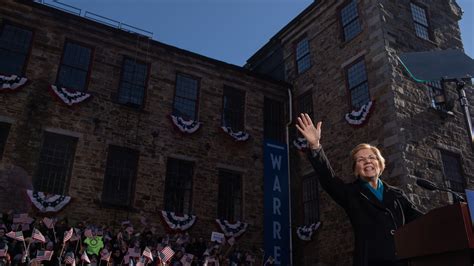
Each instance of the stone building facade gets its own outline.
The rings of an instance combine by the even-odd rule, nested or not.
[[[282,29],[264,46],[247,61],[247,68],[293,84],[293,95],[294,117],[301,112],[309,112],[314,120],[322,121],[322,143],[336,173],[348,182],[353,180],[349,153],[351,148],[362,142],[374,144],[381,149],[388,165],[382,177],[389,184],[400,187],[424,211],[445,205],[452,200],[447,193],[426,192],[415,184],[416,178],[421,177],[463,192],[465,188],[474,188],[474,155],[469,143],[463,116],[454,86],[436,83],[426,84],[414,83],[396,58],[402,52],[463,48],[458,23],[463,13],[454,0],[431,1],[417,0],[351,0],[323,1],[314,2]],[[303,153],[294,147],[291,164],[292,174],[293,225],[298,226],[321,221],[322,225],[311,241],[303,241],[293,234],[293,256],[295,265],[350,265],[353,247],[352,229],[343,210],[318,187],[317,178]],[[363,124],[350,125],[344,116],[352,111],[362,110],[370,101],[372,105]],[[294,133],[292,138],[296,139],[298,135]]]
[[[249,229],[241,238],[242,243],[259,247],[263,240],[263,139],[265,130],[269,138],[282,138],[276,132],[284,132],[283,123],[271,123],[264,127],[264,109],[271,107],[283,111],[289,84],[261,76],[242,67],[229,64],[161,43],[139,34],[133,33],[31,1],[7,0],[0,5],[1,71],[4,76],[15,74],[28,79],[27,85],[15,90],[4,89],[0,95],[0,161],[2,177],[0,208],[2,212],[12,209],[31,212],[34,208],[23,202],[26,188],[71,196],[72,200],[59,214],[73,222],[86,220],[92,223],[116,225],[125,220],[137,223],[142,214],[163,232],[159,217],[161,210],[197,215],[197,221],[191,230],[192,235],[209,237],[211,231],[218,231],[214,219],[221,218],[249,223]],[[201,122],[200,128],[192,134],[183,133],[171,122],[170,115]],[[224,125],[249,134],[248,141],[237,141],[221,129]],[[79,96],[64,96],[77,91],[90,94],[90,98],[81,102]],[[53,91],[51,85],[68,88],[59,98]],[[79,102],[70,107],[61,100],[63,96],[70,102]]]

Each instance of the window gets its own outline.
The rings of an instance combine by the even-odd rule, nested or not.
[[[0,122],[0,160],[2,159],[4,150],[6,145],[7,140],[10,128],[10,124],[8,123]]]
[[[309,42],[307,38],[304,38],[304,39],[297,43],[296,50],[296,57],[298,74],[302,73],[308,69],[309,69],[311,65],[310,58]]]
[[[138,62],[136,60],[125,58],[123,63],[122,72],[122,76],[119,91],[119,95],[118,99],[119,103],[125,104],[129,105],[133,107],[139,107],[143,105],[144,95],[145,97],[145,91],[148,74],[148,69],[147,64]]]
[[[86,87],[90,64],[92,53],[91,48],[83,46],[73,42],[67,41],[64,48],[62,59],[58,74],[57,85],[63,87],[72,89],[80,91],[85,91]]]
[[[302,181],[303,197],[304,221],[304,225],[309,225],[313,223],[317,223],[319,220],[319,196],[318,183],[317,179],[315,175],[311,175],[304,177]]]
[[[68,190],[68,183],[72,170],[75,151],[77,142],[77,138],[48,132],[45,131],[40,156],[38,170],[34,179],[34,188],[39,191],[56,194],[66,194]]]
[[[228,87],[224,88],[223,102],[223,106],[222,125],[226,127],[230,127],[235,132],[240,131],[244,131],[244,118],[245,96],[245,92],[243,91]]]
[[[446,110],[446,99],[445,92],[443,84],[439,81],[433,81],[427,83],[428,88],[432,107],[437,109],[440,110]]]
[[[2,29],[0,33],[0,73],[5,74],[13,74],[17,75],[22,76],[25,68],[25,64],[30,50],[32,39],[33,32],[31,31],[8,24],[4,24]]]
[[[347,76],[347,80],[350,94],[351,103],[353,110],[359,110],[362,106],[370,101],[368,83],[365,65],[364,61],[361,60],[346,69]]]
[[[266,97],[264,99],[264,135],[265,139],[269,139],[283,142],[285,136],[284,131],[285,133],[284,118],[284,106],[283,102],[278,101],[270,99]]]
[[[348,41],[352,39],[358,34],[359,34],[362,30],[359,19],[357,7],[357,2],[356,0],[352,0],[342,8],[340,12],[342,28],[343,28],[343,37],[344,41]]]
[[[191,214],[192,198],[192,190],[193,168],[193,164],[192,162],[169,158],[167,164],[166,180],[165,185],[164,207],[166,211],[170,211],[181,214]]]
[[[465,193],[466,182],[463,176],[462,172],[460,156],[456,154],[446,151],[441,150],[441,155],[443,166],[444,177],[448,184],[449,188],[456,192]]]
[[[177,116],[181,116],[184,120],[197,120],[198,95],[199,91],[199,81],[191,77],[182,74],[178,74],[176,81],[176,88],[173,107],[173,115]]]
[[[413,21],[414,21],[415,31],[416,36],[417,36],[424,39],[429,40],[429,26],[425,8],[424,8],[413,3],[411,3],[411,10]]]
[[[138,151],[128,148],[110,145],[108,151],[108,155],[105,175],[102,196],[102,201],[109,204],[121,206],[131,206],[138,165],[139,153]]]
[[[242,196],[241,175],[237,173],[226,170],[219,170],[219,181],[218,204],[218,217],[221,219],[225,219],[229,221],[240,221],[242,218]]]
[[[308,91],[304,93],[297,98],[297,111],[296,116],[298,116],[302,113],[306,113],[313,119],[314,119],[313,114],[313,105],[312,92],[313,91],[309,90]]]

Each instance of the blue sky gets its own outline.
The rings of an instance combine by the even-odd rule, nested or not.
[[[89,11],[154,33],[153,39],[226,62],[242,66],[250,56],[266,43],[269,39],[314,0],[59,0],[63,3],[82,9],[82,13]],[[474,59],[474,31],[468,29],[469,25],[474,25],[474,0],[456,0],[465,12],[460,25],[466,53]]]

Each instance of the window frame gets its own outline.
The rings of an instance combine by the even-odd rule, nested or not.
[[[181,76],[195,80],[197,84],[196,89],[197,90],[195,102],[194,118],[191,120],[198,121],[199,119],[199,108],[201,84],[201,78],[188,74],[186,74],[182,72],[178,72],[176,73],[175,82],[175,86],[173,98],[172,111],[171,113],[174,115],[176,98],[177,97],[177,93],[178,77]],[[190,99],[186,98],[179,96],[179,97],[188,100]]]
[[[410,11],[411,17],[413,24],[415,36],[423,40],[430,41],[433,39],[432,30],[430,20],[431,22],[430,16],[428,11],[428,7],[420,3],[414,2],[415,1],[410,1]],[[413,5],[421,9],[423,9],[427,23],[427,25],[424,25],[416,21],[414,17],[412,5]],[[418,35],[416,31],[416,25],[422,26],[422,27],[426,29],[428,37],[427,39],[424,38]]]
[[[263,119],[264,117],[263,126],[263,133],[264,139],[269,140],[273,140],[281,142],[285,142],[285,103],[282,101],[274,99],[264,96],[264,102]],[[278,118],[280,114],[274,115],[274,111],[280,107],[277,106],[281,106],[281,121],[277,121],[279,120],[274,118]],[[270,119],[267,120],[267,113],[270,113]],[[277,123],[281,123],[281,125],[277,125]],[[279,130],[278,127],[280,126],[282,127]],[[267,111],[269,107],[271,110]]]
[[[134,205],[136,190],[136,184],[138,173],[140,158],[140,151],[127,147],[109,144],[107,150],[107,155],[105,163],[104,173],[103,178],[101,198],[101,203],[106,206],[119,207],[131,207]],[[111,160],[112,152],[115,148],[116,151],[128,153],[127,152],[135,153],[132,155],[136,156],[134,164],[135,164],[135,169],[132,169],[131,180],[129,180],[130,187],[129,190],[128,201],[124,202],[125,200],[121,198],[109,198],[108,192],[105,192],[104,188],[108,185],[108,180],[109,172],[109,161]]]
[[[135,59],[132,57],[124,55],[122,60],[120,73],[120,77],[118,85],[117,93],[116,102],[121,105],[130,107],[136,109],[144,109],[146,104],[148,87],[149,87],[149,83],[151,67],[150,63],[148,62],[137,59]],[[122,90],[121,85],[124,80],[124,71],[125,61],[127,60],[131,60],[135,62],[135,63],[139,63],[145,65],[147,73],[146,74],[142,101],[140,105],[131,103],[130,102],[124,103],[120,101],[120,95]]]
[[[449,188],[459,193],[465,193],[464,191],[467,187],[467,182],[463,168],[461,154],[456,153],[448,150],[440,149],[440,155],[442,170],[443,175],[443,179],[448,188]],[[446,175],[446,168],[443,157],[443,154],[447,156],[450,156],[455,158],[458,163],[460,177],[462,178],[462,182],[458,182],[452,178],[448,178],[448,175]],[[459,191],[454,187],[453,187],[451,183],[453,181],[457,184],[461,185],[463,191]]]
[[[243,196],[244,192],[243,185],[243,173],[236,171],[231,170],[222,168],[218,169],[218,180],[217,185],[218,183],[217,204],[217,216],[219,219],[223,219],[227,220],[232,223],[232,222],[241,221],[243,220],[244,200]],[[228,177],[227,175],[231,175],[238,178],[238,182],[240,187],[240,193],[236,193],[231,199],[230,205],[235,206],[236,204],[235,200],[237,199],[240,200],[240,208],[238,211],[241,217],[235,217],[235,208],[231,217],[227,216],[230,212],[226,206],[221,206],[221,180],[227,179]],[[223,207],[228,211],[222,216],[221,210],[221,207]],[[222,194],[224,196],[230,196],[227,194]],[[234,196],[238,194],[238,199]],[[222,204],[227,204],[227,200],[226,202]],[[224,173],[226,176],[223,176]]]
[[[302,35],[297,41],[294,42],[294,48],[296,73],[299,75],[300,75],[308,71],[312,67],[311,60],[311,50],[310,41],[306,34]],[[308,48],[307,53],[306,53],[300,57],[299,58],[297,53],[298,49],[298,45],[305,40],[307,43]],[[299,65],[300,60],[302,60],[307,57],[308,58],[309,64],[307,68],[302,70],[300,70]]]
[[[69,191],[70,182],[74,165],[75,158],[76,154],[77,146],[79,139],[73,136],[56,133],[54,132],[44,131],[43,134],[40,152],[37,165],[33,179],[34,188],[36,190],[49,193],[66,195]],[[62,141],[63,139],[70,139],[66,141],[71,141],[72,146],[72,150],[69,151],[71,156],[70,161],[68,166],[62,166],[66,168],[66,173],[64,177],[64,182],[62,192],[58,193],[57,191],[52,191],[50,186],[46,184],[47,192],[43,187],[39,188],[38,185],[39,180],[38,180],[40,173],[43,168],[42,167],[43,160],[42,156],[45,151],[46,141],[49,135],[51,139],[49,140],[58,141],[61,137]],[[57,142],[54,143],[57,145]]]
[[[25,30],[30,31],[31,33],[31,37],[30,41],[28,45],[29,46],[28,50],[25,55],[25,59],[22,66],[21,73],[15,74],[17,73],[4,73],[0,72],[0,74],[7,75],[14,75],[25,76],[26,71],[32,53],[34,38],[35,40],[35,29],[31,27],[27,26],[14,22],[11,21],[7,19],[4,19],[2,23],[0,23],[0,35],[3,34],[4,29],[7,25]]]
[[[0,138],[0,161],[2,161],[5,150],[8,140],[8,139],[11,129],[12,124],[7,122],[0,121],[0,132],[3,132],[4,134],[4,139],[2,138]],[[2,134],[0,134],[0,137],[2,137]]]
[[[195,168],[196,164],[192,161],[180,159],[172,157],[168,157],[167,160],[165,178],[165,182],[163,197],[163,209],[166,211],[171,211],[178,215],[189,214],[193,213],[193,194],[194,184]],[[189,203],[188,201],[189,210],[185,210],[185,200],[186,188],[182,189],[181,201],[183,202],[183,210],[177,210],[176,208],[172,210],[168,208],[167,197],[168,193],[176,195],[177,191],[176,187],[180,187],[175,183],[175,186],[172,192],[169,192],[169,185],[168,180],[170,174],[169,169],[171,161],[178,163],[178,168],[182,168],[184,163],[191,167],[190,171],[191,175],[188,177],[186,177],[190,179],[183,182],[190,181],[189,196]],[[181,177],[184,175],[174,175],[171,177],[175,178],[177,177]],[[168,204],[173,204],[172,202]]]
[[[94,58],[95,51],[95,47],[89,44],[87,44],[83,42],[74,40],[67,38],[66,38],[63,43],[62,53],[60,59],[58,66],[55,82],[57,85],[61,86],[63,85],[59,84],[59,80],[61,69],[63,65],[63,61],[65,56],[66,48],[67,43],[72,43],[90,49],[90,55],[87,73],[86,72],[86,77],[84,83],[84,88],[81,89],[77,88],[65,87],[65,88],[83,92],[87,92],[88,90],[90,79],[91,74],[92,70],[92,66]],[[65,66],[70,67],[76,69],[78,69],[69,65]]]
[[[320,208],[320,197],[319,184],[316,173],[312,173],[310,174],[304,175],[301,180],[302,189],[301,194],[301,200],[303,208],[303,220],[305,225],[310,225],[310,224],[319,222],[321,217]],[[312,193],[316,195],[315,198],[313,198],[309,200],[305,200],[305,189],[309,187],[306,185],[305,181],[314,182],[316,190]],[[307,216],[306,209],[306,204],[316,204],[317,206],[316,213],[316,221],[310,221],[311,219]]]
[[[221,126],[229,127],[230,126],[234,132],[243,131],[245,131],[246,119],[245,120],[246,110],[246,100],[247,92],[244,90],[235,88],[230,86],[224,85],[222,97],[221,121]],[[234,125],[227,125],[225,124],[224,115],[226,109],[225,108],[224,100],[226,95],[226,90],[230,90],[232,93],[237,92],[236,94],[232,94],[235,96],[237,93],[241,93],[242,99],[242,107],[241,111],[243,112],[238,112],[241,116],[242,126],[238,128],[239,129],[231,127]]]
[[[363,62],[365,70],[366,77],[365,81],[360,83],[353,87],[356,88],[360,86],[364,83],[368,84],[367,85],[367,94],[368,100],[367,102],[371,101],[370,85],[368,71],[366,62],[364,56],[363,56],[356,59],[352,62],[344,67],[344,74],[346,86],[348,93],[348,104],[351,111],[361,109],[359,107],[356,109],[355,108],[353,104],[352,94],[352,90],[350,86],[349,79],[349,69],[354,66],[360,62]]]
[[[343,43],[347,43],[353,40],[364,31],[362,20],[360,14],[360,9],[358,0],[345,0],[337,9],[337,11],[340,29],[340,37]],[[357,13],[357,17],[352,20],[345,25],[343,24],[342,10],[349,5],[352,1],[356,1],[355,2]],[[358,22],[360,29],[360,31],[349,39],[346,39],[345,31],[345,27],[346,27],[355,21],[359,21]]]

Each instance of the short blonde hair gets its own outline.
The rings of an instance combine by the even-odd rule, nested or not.
[[[369,149],[373,151],[376,156],[379,162],[381,170],[380,168],[380,175],[381,175],[385,168],[385,160],[383,156],[381,154],[380,150],[376,147],[367,143],[360,143],[362,144],[358,144],[351,152],[352,164],[352,169],[355,175],[356,175],[355,171],[356,161],[355,154],[361,150],[365,149]]]

